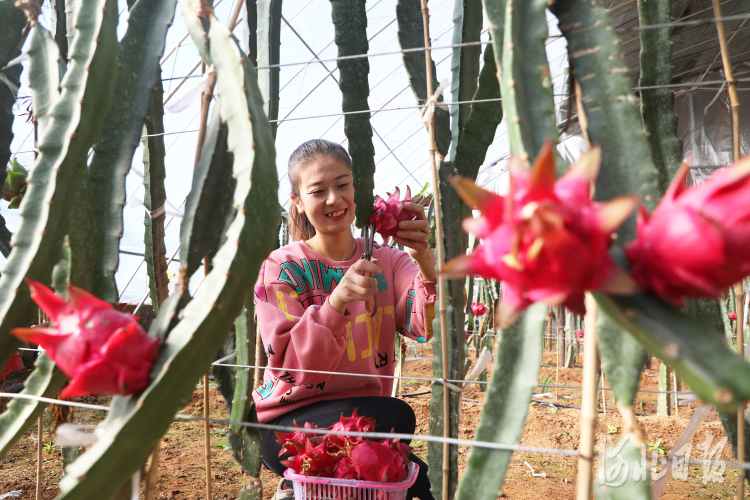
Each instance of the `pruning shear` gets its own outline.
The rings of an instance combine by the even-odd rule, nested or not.
[[[374,244],[375,225],[374,224],[364,228],[364,250],[363,259],[370,261],[372,260],[372,256]],[[378,308],[378,296],[376,291],[373,302],[367,301],[366,304],[366,311],[370,317],[374,317]],[[372,277],[368,271],[363,274],[367,277]]]

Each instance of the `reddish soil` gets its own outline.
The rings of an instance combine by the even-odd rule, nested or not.
[[[204,423],[176,421],[162,440],[156,499],[206,499],[206,481],[204,455]],[[513,453],[503,491],[505,498],[514,500],[543,498],[572,499],[575,495],[576,464],[574,457],[525,453]],[[580,436],[580,410],[535,404],[530,407],[520,443],[527,446],[575,450]],[[37,431],[35,427],[19,441],[0,465],[0,494],[23,489],[21,499],[35,498]],[[679,416],[656,416],[656,394],[639,392],[634,411],[650,415],[637,418],[648,440],[659,444],[668,455],[671,451],[695,408],[680,407]],[[726,469],[721,476],[715,474],[706,485],[702,481],[704,474],[701,466],[690,466],[686,481],[670,478],[660,499],[724,499],[734,497],[736,478],[735,470]],[[247,479],[226,448],[225,426],[211,424],[213,498],[235,498]],[[61,452],[51,446],[48,411],[44,419],[42,499],[54,499],[59,492],[57,485],[62,475]],[[712,433],[714,446],[725,435],[716,413],[712,412],[693,438],[692,459],[703,458],[697,446],[706,440],[707,433]],[[553,366],[540,369],[539,380],[549,376],[553,385],[581,385],[581,368],[557,369]],[[464,401],[460,438],[472,439],[481,414],[483,403]],[[611,442],[618,441],[622,423],[619,413],[599,414],[597,435],[604,434]],[[417,434],[426,434],[429,411],[429,393],[406,398],[417,414]],[[426,358],[405,362],[404,376],[432,377],[431,352],[428,347],[420,354]],[[557,401],[547,398],[543,400],[575,407],[580,406],[580,389],[545,389],[561,397]],[[210,414],[216,418],[227,418],[224,401],[213,386],[210,391]],[[202,389],[197,388],[191,400],[181,412],[190,415],[203,415]],[[92,410],[77,410],[72,421],[78,423],[96,423],[102,420],[103,413]],[[657,389],[658,361],[642,375],[640,389]],[[261,475],[265,498],[269,500],[279,480],[264,468]],[[414,393],[429,390],[429,381],[404,381],[401,393]],[[482,401],[485,394],[475,385],[464,391],[464,398]],[[469,452],[467,447],[459,447],[459,470],[461,475]],[[417,456],[426,457],[426,444],[422,441],[413,442]],[[14,372],[7,380],[8,386],[24,378],[25,372]],[[79,400],[97,404],[108,404],[108,398],[88,397]],[[731,460],[731,447],[724,446],[720,459]],[[554,364],[554,353],[545,353],[544,364]],[[525,461],[537,472],[544,472],[546,477],[533,477]],[[614,409],[607,399],[608,411]],[[576,396],[566,400],[561,396]]]

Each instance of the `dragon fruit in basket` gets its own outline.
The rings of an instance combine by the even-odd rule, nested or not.
[[[359,436],[323,435],[307,433],[303,430],[317,428],[306,422],[304,427],[297,426],[300,430],[287,433],[276,433],[278,443],[283,445],[279,455],[290,454],[290,458],[280,462],[298,474],[307,476],[328,477],[391,483],[404,481],[408,474],[409,458],[412,448],[396,439],[375,439]],[[373,432],[375,428],[375,420],[357,415],[356,408],[351,417],[341,416],[340,420],[326,429],[336,432]]]

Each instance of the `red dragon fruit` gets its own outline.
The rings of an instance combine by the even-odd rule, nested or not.
[[[399,222],[404,221],[410,221],[416,219],[416,213],[404,208],[404,203],[418,203],[421,199],[412,199],[411,194],[410,187],[407,185],[406,194],[403,200],[400,200],[400,190],[396,186],[394,194],[388,193],[386,201],[377,194],[374,206],[374,213],[370,219],[370,224],[375,224],[377,233],[378,231],[386,242],[389,237],[395,237],[399,228]]]
[[[444,271],[447,276],[461,277],[472,273],[504,282],[502,300],[496,317],[501,328],[509,325],[533,302],[541,301],[553,306],[563,305],[578,314],[584,313],[584,291],[600,289],[613,294],[631,294],[638,290],[635,282],[613,262],[608,252],[614,231],[634,209],[638,201],[637,197],[628,196],[601,203],[591,201],[591,187],[598,173],[601,155],[599,148],[594,147],[582,156],[579,162],[556,182],[555,165],[551,142],[547,140],[531,170],[516,156],[510,159],[510,193],[505,197],[483,190],[468,179],[453,180],[461,198],[481,211],[480,218],[464,220],[464,229],[476,235],[482,242],[471,255],[458,257],[447,263]]]
[[[737,314],[733,312],[728,312],[728,319],[731,321],[735,321],[737,318]]]
[[[477,316],[481,316],[485,314],[488,310],[488,308],[482,303],[476,302],[478,303],[473,303],[471,306],[471,310],[473,314]]]
[[[575,335],[577,339],[583,339],[585,334],[584,331],[585,330],[575,330]]]
[[[405,465],[407,462],[401,454],[391,448],[388,443],[366,440],[351,448],[350,457],[355,469],[362,480],[388,483],[404,481],[406,478],[407,473]]]
[[[399,482],[407,478],[409,459],[412,448],[396,439],[371,439],[358,436],[316,435],[304,431],[315,427],[307,422],[303,428],[294,423],[300,430],[287,433],[276,433],[278,443],[282,445],[280,456],[289,453],[291,457],[280,462],[296,474],[383,482]],[[351,417],[341,416],[340,420],[326,429],[338,432],[375,432],[376,421],[372,419],[358,415],[355,408]]]
[[[656,209],[649,215],[643,207],[639,212],[636,239],[627,246],[626,251],[632,274],[641,287],[653,292],[667,302],[678,307],[686,297],[718,297],[730,286],[750,274],[750,206],[747,201],[750,196],[750,155],[715,174],[700,186],[685,188],[685,182],[690,169],[686,164],[681,167]]]
[[[9,372],[16,370],[20,370],[24,368],[23,362],[20,354],[16,352],[12,356],[0,373],[0,380],[2,380],[6,377]]]
[[[50,357],[71,380],[69,385],[60,393],[62,399],[92,394],[111,395],[125,395],[137,392],[148,386],[150,370],[158,354],[159,339],[149,338],[132,315],[120,312],[107,303],[79,288],[72,286],[68,288],[69,303],[42,284],[27,279],[33,299],[50,318],[54,328],[17,328],[10,332],[22,339],[42,346]]]

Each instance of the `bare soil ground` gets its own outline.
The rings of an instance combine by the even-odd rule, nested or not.
[[[161,442],[161,459],[156,495],[157,499],[203,499],[207,497],[204,449],[204,426],[202,422],[175,421]],[[505,498],[515,500],[544,498],[557,499],[572,499],[575,495],[576,462],[574,457],[526,453],[513,453],[503,491]],[[528,446],[575,450],[580,436],[580,411],[576,409],[534,404],[530,407],[520,444]],[[670,479],[660,498],[668,500],[687,499],[726,499],[735,497],[736,472],[730,468],[704,471],[701,466],[690,466],[685,480]],[[22,489],[21,499],[35,499],[37,432],[36,425],[13,448],[0,466],[0,494]],[[694,410],[695,404],[679,408],[679,416],[655,416],[657,394],[639,392],[634,411],[649,415],[637,417],[648,441],[659,444],[667,455],[671,452]],[[224,425],[211,424],[213,499],[235,498],[248,479],[233,459],[227,445]],[[62,475],[62,453],[52,445],[48,411],[44,421],[41,497],[46,500],[55,498],[59,492],[58,484]],[[555,353],[546,353],[539,378],[550,377],[554,385],[581,385],[581,368],[557,369],[553,366]],[[698,446],[712,436],[714,447],[725,435],[717,414],[713,411],[692,440],[692,459],[704,458]],[[460,438],[473,439],[483,406],[481,402],[464,401]],[[618,440],[622,421],[607,400],[608,414],[599,414],[597,435],[604,435],[612,444]],[[426,434],[429,414],[429,394],[405,398],[416,411],[418,426],[416,434]],[[420,354],[425,358],[405,362],[404,376],[432,377],[431,351],[426,349]],[[538,399],[575,407],[580,406],[580,389],[546,389],[540,392],[557,392],[559,399]],[[228,418],[223,399],[215,388],[210,389],[210,414],[216,418]],[[182,413],[190,415],[203,415],[202,389],[196,388],[192,398]],[[105,417],[101,411],[77,410],[72,421],[78,423],[98,423]],[[640,389],[657,390],[658,361],[642,375]],[[279,479],[264,468],[261,475],[265,498],[270,499]],[[413,393],[429,390],[429,382],[404,381],[401,393]],[[485,394],[475,385],[464,392],[464,398],[482,401]],[[467,447],[459,447],[459,474],[463,473],[469,451]],[[425,441],[414,441],[415,453],[425,459],[427,449]],[[28,372],[13,372],[6,382],[9,386],[23,379]],[[732,460],[731,446],[722,447],[716,459]],[[89,403],[107,405],[108,397],[89,397],[79,399]],[[545,472],[545,477],[532,476],[530,466],[537,473]]]

